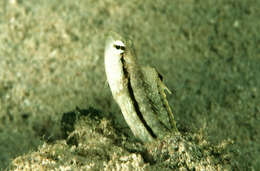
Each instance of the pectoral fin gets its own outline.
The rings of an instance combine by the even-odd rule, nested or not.
[[[177,131],[176,123],[174,117],[174,116],[168,102],[166,94],[164,90],[166,90],[169,94],[173,94],[172,93],[163,82],[163,78],[161,74],[157,71],[159,79],[158,80],[159,92],[161,95],[163,102],[164,106],[165,106],[168,113],[169,120],[171,124],[172,129],[175,131]]]

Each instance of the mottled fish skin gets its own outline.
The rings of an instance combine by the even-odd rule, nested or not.
[[[162,77],[155,68],[154,68],[147,66],[146,67],[142,67],[142,72],[144,77],[144,81],[148,83],[146,84],[149,85],[149,89],[146,90],[150,90],[147,94],[153,109],[158,116],[158,118],[168,129],[173,131],[177,131],[176,125],[175,121],[174,116],[170,107],[167,100],[165,90],[167,90],[171,95],[171,93],[168,89],[163,82]]]
[[[154,138],[148,131],[145,127],[137,113],[134,105],[133,100],[130,95],[129,90],[128,83],[129,85],[129,80],[128,76],[124,73],[123,69],[123,65],[121,59],[122,56],[111,52],[111,48],[113,48],[113,42],[116,40],[122,40],[122,38],[118,35],[114,33],[112,35],[108,37],[106,42],[105,57],[105,68],[108,82],[113,96],[115,100],[119,106],[125,119],[127,123],[134,135],[144,142],[152,141]]]
[[[177,131],[176,125],[164,91],[166,87],[163,83],[158,72],[154,68],[148,67],[140,67],[137,62],[131,41],[126,41],[114,32],[107,38],[105,53],[105,67],[108,81],[114,98],[118,104],[128,125],[136,137],[145,142],[164,137],[165,134],[171,131]]]
[[[125,60],[125,64],[129,74],[131,87],[132,87],[135,98],[139,105],[139,108],[147,124],[152,130],[152,134],[156,137],[162,138],[167,132],[172,131],[177,131],[176,125],[174,120],[173,115],[167,101],[162,81],[159,77],[158,72],[154,68],[148,67],[139,67],[136,61],[135,56],[131,54],[132,52],[131,50],[127,50],[124,58]]]

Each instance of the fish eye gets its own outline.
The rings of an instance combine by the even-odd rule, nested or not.
[[[124,48],[126,47],[122,46],[119,48],[124,51],[126,49]]]
[[[118,45],[114,45],[115,48],[119,50],[120,48],[120,46]]]

